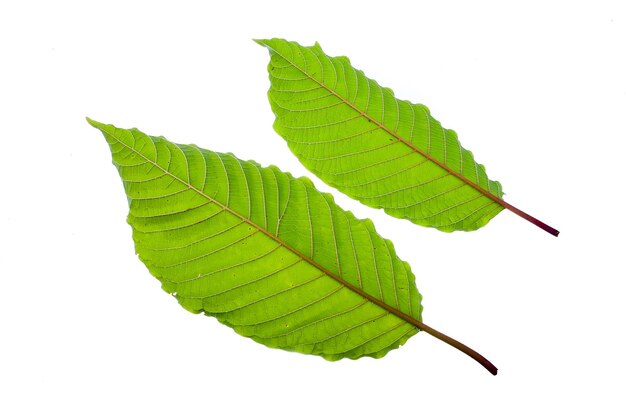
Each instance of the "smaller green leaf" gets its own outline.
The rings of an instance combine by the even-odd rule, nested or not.
[[[500,183],[489,179],[483,165],[477,163],[472,153],[461,145],[455,132],[442,126],[424,105],[397,99],[391,89],[383,87],[352,66],[347,57],[332,57],[325,54],[318,43],[308,48],[281,38],[255,41],[268,49],[271,59],[268,68],[271,84],[268,96],[276,119],[273,127],[287,142],[290,149],[308,169],[329,185],[369,206],[383,209],[390,215],[444,231],[473,231],[485,225],[505,207],[556,236],[558,231],[505,202]]]
[[[477,360],[495,374],[496,368],[474,351],[421,323],[421,297],[417,291],[410,267],[396,256],[392,243],[379,236],[370,220],[360,220],[337,206],[330,195],[319,192],[307,178],[297,179],[273,166],[265,168],[253,162],[240,160],[231,154],[211,152],[192,145],[175,144],[162,137],[149,136],[135,129],[127,130],[89,120],[90,124],[102,132],[110,147],[114,163],[123,181],[130,208],[128,221],[132,228],[137,254],[162,285],[187,310],[212,316],[241,334],[269,347],[318,355],[330,360],[368,356],[377,358],[400,346],[421,329],[460,349]]]

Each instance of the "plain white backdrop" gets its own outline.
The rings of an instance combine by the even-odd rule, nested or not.
[[[256,2],[8,1],[0,5],[0,298],[0,417],[325,416],[530,417],[624,417],[625,364],[624,181],[626,97],[626,15],[622,1],[451,2],[447,1],[261,1]],[[268,53],[251,39],[279,36],[308,45],[318,40],[329,55],[349,55],[353,64],[404,99],[426,104],[439,121],[458,132],[461,141],[504,187],[507,200],[562,231],[557,239],[506,211],[479,232],[446,234],[392,218],[334,192],[340,205],[374,221],[380,233],[393,241],[400,256],[411,264],[424,300],[424,321],[478,350],[500,368],[495,378],[464,355],[422,332],[381,360],[327,362],[320,358],[269,349],[239,336],[210,317],[189,314],[163,291],[134,254],[123,189],[103,136],[84,121],[86,117],[213,149],[310,177],[272,128],[273,116],[266,98]],[[313,178],[321,190],[331,189]]]

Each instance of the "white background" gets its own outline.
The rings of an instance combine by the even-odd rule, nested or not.
[[[626,14],[620,1],[553,2],[339,1],[304,2],[133,2],[3,1],[0,12],[0,417],[323,416],[625,417],[625,359],[624,188],[626,92]],[[273,116],[266,98],[268,53],[250,39],[277,36],[309,45],[318,40],[329,55],[349,55],[353,64],[404,98],[426,104],[445,127],[456,129],[464,146],[486,165],[489,177],[502,181],[508,201],[563,231],[556,239],[507,211],[478,232],[446,234],[394,219],[335,194],[340,205],[374,221],[380,233],[394,242],[400,256],[411,264],[424,299],[424,321],[480,351],[501,369],[495,378],[463,354],[422,332],[381,360],[327,362],[320,358],[268,349],[242,337],[208,317],[189,314],[167,295],[135,256],[122,186],[102,135],[85,123],[84,116],[219,151],[226,151],[301,175],[308,175],[272,128]],[[314,178],[321,190],[330,189]]]

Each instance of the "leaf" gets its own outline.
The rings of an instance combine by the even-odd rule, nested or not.
[[[500,183],[489,179],[483,166],[476,162],[472,153],[462,147],[455,132],[444,128],[430,113],[426,106],[396,99],[391,89],[383,87],[353,67],[347,57],[328,57],[318,44],[308,48],[280,39],[255,41],[269,50],[271,58],[268,68],[271,84],[268,96],[276,119],[273,127],[287,142],[290,149],[308,169],[329,185],[369,206],[383,209],[390,215],[444,231],[475,230],[485,225],[505,207],[556,236],[557,231],[502,200],[503,192]]]
[[[360,220],[337,206],[330,195],[319,192],[306,177],[297,179],[273,166],[264,168],[253,162],[240,160],[232,155],[207,151],[196,146],[175,144],[162,137],[151,137],[135,129],[127,130],[89,120],[106,138],[125,188],[130,208],[128,222],[132,226],[136,252],[152,274],[161,281],[163,289],[174,296],[189,311],[213,316],[239,333],[267,346],[322,356],[330,360],[368,356],[377,358],[398,347],[422,329],[468,353],[495,372],[495,367],[470,349],[421,323],[421,300],[409,265],[398,258],[391,243],[377,234],[370,220]]]

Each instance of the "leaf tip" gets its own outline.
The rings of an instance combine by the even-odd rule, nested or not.
[[[267,47],[267,40],[265,39],[253,39],[253,41],[260,45],[264,47]]]
[[[103,124],[92,119],[88,117],[86,117],[86,121],[92,126],[98,129],[102,130]]]

